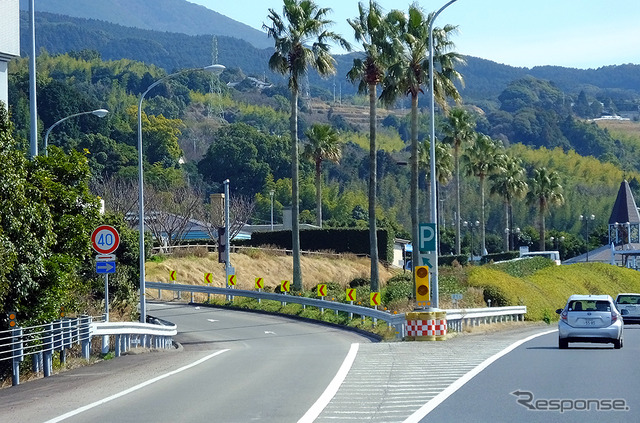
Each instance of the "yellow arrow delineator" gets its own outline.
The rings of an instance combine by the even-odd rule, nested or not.
[[[371,292],[370,295],[370,305],[372,306],[376,306],[380,305],[380,293],[378,292]]]
[[[170,280],[172,281],[176,281],[177,279],[177,272],[175,270],[171,270],[170,273]]]
[[[228,285],[231,286],[235,286],[236,284],[236,275],[234,274],[230,274],[228,277]]]
[[[264,279],[260,277],[256,277],[255,280],[255,289],[264,289]]]
[[[281,292],[290,292],[290,281],[288,280],[282,280],[281,283]]]
[[[212,273],[205,273],[204,276],[204,283],[207,284],[211,284],[212,282]]]
[[[351,302],[356,301],[356,289],[354,288],[347,288],[346,291],[346,300]]]
[[[327,289],[326,288],[326,284],[319,284],[317,287],[317,296],[324,297],[328,294],[326,294]]]

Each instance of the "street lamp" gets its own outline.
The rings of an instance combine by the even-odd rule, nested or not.
[[[139,262],[140,270],[140,321],[144,324],[146,321],[145,286],[145,256],[144,233],[144,179],[143,175],[142,130],[142,103],[144,98],[149,91],[159,84],[168,79],[188,72],[202,70],[216,74],[222,73],[225,69],[224,65],[215,64],[200,68],[192,68],[183,70],[167,75],[153,83],[140,95],[138,105],[138,158],[139,162],[138,166],[139,178],[139,248],[140,258]]]
[[[551,242],[555,249],[556,250],[558,250],[559,246],[563,241],[564,243],[565,238],[564,236],[556,237],[551,236],[550,239]]]
[[[590,216],[582,215],[579,216],[579,220],[585,222],[586,226],[586,262],[589,262],[589,220],[593,221],[595,219],[595,215],[591,214]]]
[[[274,205],[273,200],[274,202],[274,196],[275,192],[274,190],[270,190],[269,194],[270,194],[271,211],[270,230],[273,231],[274,229],[273,209]]]
[[[471,262],[473,263],[474,259],[472,258],[474,257],[473,250],[473,229],[474,227],[478,227],[480,226],[480,222],[479,221],[471,222],[464,221],[463,223],[463,227],[467,228],[467,226],[470,230],[471,239],[470,246],[470,252]]]
[[[96,110],[78,113],[70,115],[64,118],[59,120],[49,127],[45,134],[44,141],[44,155],[47,156],[48,154],[48,138],[51,130],[59,124],[71,118],[79,116],[88,114],[92,114],[100,118],[105,117],[109,112],[105,109],[96,109]]]
[[[433,24],[438,15],[446,8],[458,0],[450,0],[435,13],[431,19],[428,26],[429,60],[430,101],[431,99],[430,116],[431,133],[430,142],[430,173],[431,177],[430,184],[430,206],[431,222],[437,226],[436,176],[435,131],[435,109],[433,55]],[[432,297],[432,304],[437,309],[439,304],[438,279],[438,260],[436,251],[436,256],[432,263],[433,269],[431,270],[432,276],[431,287]],[[438,246],[438,227],[434,232],[434,244]]]

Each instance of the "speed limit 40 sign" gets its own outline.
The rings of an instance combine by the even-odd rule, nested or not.
[[[91,238],[93,249],[100,254],[109,254],[115,251],[119,244],[119,235],[116,229],[107,225],[102,225],[95,229],[92,234]]]

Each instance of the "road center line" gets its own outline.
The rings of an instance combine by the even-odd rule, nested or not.
[[[123,391],[74,410],[45,422],[46,423],[54,423],[59,422],[106,403],[136,391],[161,380],[189,369],[205,362],[210,359],[215,357],[225,352],[229,351],[229,349],[223,349],[200,359],[192,363],[167,373],[144,382]]]
[[[338,371],[323,393],[314,404],[297,423],[302,423],[313,422],[321,413],[335,395],[346,377],[356,358],[359,347],[359,343],[353,343],[346,357]]]
[[[519,346],[535,338],[557,331],[557,329],[553,329],[533,335],[515,342],[501,351],[488,358],[476,367],[461,377],[425,404],[405,420],[404,423],[417,423],[427,415],[470,380],[481,372],[491,364],[497,360],[510,352]]]

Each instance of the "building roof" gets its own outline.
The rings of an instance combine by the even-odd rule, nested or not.
[[[640,216],[632,193],[629,184],[626,180],[622,182],[609,219],[609,224],[612,225],[616,223],[640,223]]]

